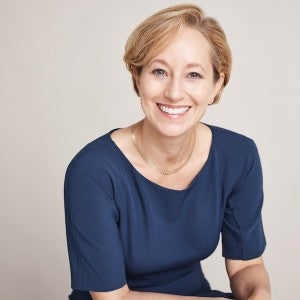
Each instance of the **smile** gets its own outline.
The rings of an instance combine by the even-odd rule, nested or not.
[[[162,105],[163,104],[158,104],[159,109],[164,112],[171,115],[180,115],[186,112],[190,109],[190,106],[177,107],[175,108],[170,107]]]

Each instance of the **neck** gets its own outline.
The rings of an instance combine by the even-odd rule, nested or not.
[[[147,155],[152,160],[156,163],[160,165],[164,168],[174,167],[174,165],[179,164],[186,159],[190,152],[193,146],[194,132],[195,128],[192,128],[187,132],[179,136],[167,136],[162,134],[147,122],[147,120],[144,120],[137,124],[137,139],[139,144],[141,148]]]

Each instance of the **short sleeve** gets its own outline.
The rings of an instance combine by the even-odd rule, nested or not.
[[[230,194],[227,201],[222,230],[222,246],[223,256],[230,259],[247,260],[261,256],[265,248],[266,244],[263,228],[261,212],[263,201],[263,182],[261,165],[259,155],[255,144],[251,139],[245,148],[240,150],[245,150],[246,158],[242,161],[238,159],[238,164],[245,164],[242,168],[243,172],[240,178]]]
[[[100,179],[104,176],[97,169],[93,163],[83,159],[72,162],[67,171],[65,179],[65,213],[67,240],[71,272],[71,285],[74,290],[95,291],[108,291],[123,287],[126,283],[125,269],[124,265],[122,247],[118,226],[119,214],[111,195],[106,192],[105,186],[106,182]]]

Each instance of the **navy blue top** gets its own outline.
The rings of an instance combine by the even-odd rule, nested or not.
[[[186,189],[179,191],[163,187],[148,180],[136,170],[112,140],[110,136],[110,132],[87,145],[77,154],[68,167],[65,180],[65,207],[67,236],[71,273],[72,289],[82,291],[109,291],[120,288],[127,283],[131,290],[157,292],[181,295],[215,296],[203,274],[199,262],[212,254],[216,247],[221,233],[223,257],[233,259],[246,260],[258,257],[264,252],[265,240],[261,217],[261,211],[263,199],[262,176],[261,164],[256,146],[252,139],[231,131],[214,126],[208,125],[212,131],[212,142],[210,152],[205,165]],[[85,299],[90,299],[87,292],[80,292],[87,295]]]

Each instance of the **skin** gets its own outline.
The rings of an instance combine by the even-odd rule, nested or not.
[[[210,47],[206,39],[199,32],[192,29],[182,29],[172,42],[170,46],[157,56],[152,59],[144,68],[140,76],[135,76],[141,99],[141,103],[145,116],[144,125],[152,128],[152,135],[156,135],[159,138],[174,138],[174,141],[178,141],[189,133],[204,115],[208,104],[212,103],[213,99],[219,90],[223,82],[224,75],[222,74],[220,80],[215,84],[213,80],[213,71],[210,59]],[[168,115],[162,112],[157,105],[161,105],[174,108],[188,107],[190,109],[186,113],[179,115]]]
[[[171,169],[179,165],[187,156],[191,148],[193,131],[196,130],[197,138],[195,149],[190,161],[180,172],[166,176],[161,174],[156,170],[150,167],[137,153],[130,138],[130,127],[114,131],[111,136],[113,140],[136,169],[148,179],[162,186],[178,190],[186,189],[191,181],[202,168],[206,161],[210,150],[212,134],[209,128],[204,124],[199,122],[205,113],[208,105],[212,103],[224,80],[224,76],[222,73],[218,82],[213,82],[213,71],[210,58],[210,45],[201,33],[190,28],[182,28],[168,47],[145,66],[141,74],[135,76],[140,95],[141,104],[146,118],[136,124],[136,136],[138,144],[151,160],[159,164],[161,168]],[[261,300],[270,299],[270,286],[267,272],[264,266],[263,259],[260,257],[255,259],[245,261],[225,259],[226,268],[230,281],[231,287],[236,299]],[[214,298],[180,296],[164,294],[132,291],[126,286],[111,292],[91,292],[93,300],[177,300],[210,299]],[[169,114],[161,110],[163,105],[167,109],[185,109],[183,114]]]

